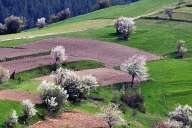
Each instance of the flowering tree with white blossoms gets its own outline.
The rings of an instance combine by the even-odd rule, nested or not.
[[[68,100],[72,102],[77,102],[81,101],[81,99],[85,98],[88,93],[89,93],[91,89],[95,88],[98,84],[96,80],[97,79],[92,76],[85,76],[81,77],[79,76],[73,71],[66,69],[59,68],[56,72],[52,74],[53,82],[54,80],[55,84],[59,85],[66,90],[69,96]]]
[[[28,123],[28,122],[32,117],[36,115],[37,111],[35,108],[35,106],[31,101],[27,99],[28,100],[24,100],[22,101],[23,111],[23,115],[24,123]]]
[[[62,46],[57,46],[51,50],[51,56],[55,59],[55,63],[60,63],[58,64],[65,62],[67,58],[66,54],[65,53],[65,48]]]
[[[192,107],[188,105],[183,105],[185,106],[179,105],[175,110],[169,113],[168,118],[167,120],[161,122],[154,126],[156,127],[153,128],[192,128]],[[159,127],[162,126],[164,127]]]
[[[67,91],[63,88],[58,85],[55,85],[49,82],[45,81],[44,81],[40,84],[39,88],[41,92],[41,97],[44,103],[46,104],[47,108],[48,111],[50,115],[55,114],[53,113],[58,113],[63,107],[67,100],[68,96]]]
[[[133,18],[121,17],[119,17],[115,22],[115,24],[114,25],[118,34],[122,34],[121,35],[123,39],[128,39],[130,34],[132,33],[135,28],[135,23]]]
[[[36,24],[38,28],[42,28],[45,27],[46,23],[46,18],[44,17],[40,17],[42,18],[37,19],[37,23]]]
[[[148,74],[148,70],[146,66],[146,59],[142,56],[134,55],[123,63],[121,64],[120,69],[125,72],[127,72],[130,76],[131,74],[132,79],[131,82],[131,87],[133,87],[135,78],[136,78],[140,81],[147,80],[149,76]]]
[[[8,119],[5,123],[5,128],[15,128],[17,123],[18,123],[18,118],[17,114],[15,110],[13,110]]]
[[[10,76],[9,70],[6,69],[0,66],[0,83],[5,81],[9,80]]]
[[[110,128],[114,127],[113,126],[118,124],[124,122],[123,118],[122,117],[122,112],[119,110],[117,105],[112,103],[111,103],[107,105],[102,108],[102,111],[103,113],[99,115],[104,118],[104,120],[108,123],[109,127]]]
[[[191,128],[192,126],[192,107],[188,105],[182,106],[183,105],[179,105],[175,110],[175,111],[169,113],[169,117],[168,126],[170,125],[171,127],[169,128]]]

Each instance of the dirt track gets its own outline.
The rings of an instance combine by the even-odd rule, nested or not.
[[[100,118],[97,117],[90,114],[74,111],[76,112],[66,112],[60,115],[58,118],[54,119],[49,118],[44,121],[41,121],[29,127],[32,128],[108,128],[108,127],[107,123]]]
[[[40,52],[48,51],[52,48],[58,45],[63,45],[66,49],[66,53],[69,57],[69,60],[73,59],[78,60],[85,59],[91,59],[98,60],[105,63],[106,66],[111,68],[112,67],[120,65],[124,60],[136,54],[145,56],[148,60],[156,60],[160,58],[161,57],[145,52],[141,51],[137,49],[131,48],[124,46],[112,43],[108,43],[99,41],[90,40],[74,39],[65,38],[62,38],[58,39],[52,39],[35,42],[33,44],[25,45],[15,48],[0,48],[0,58],[11,57],[33,54],[36,52]],[[42,64],[44,65],[49,64],[53,62],[53,60],[51,60],[50,56],[43,56],[41,57],[25,58],[12,61],[8,62],[4,62],[0,63],[0,65],[4,66],[12,71],[15,69],[19,70],[17,71],[22,71],[27,70],[31,67],[32,68],[40,66]]]
[[[42,103],[39,95],[34,93],[19,91],[11,90],[3,90],[1,91],[0,92],[0,99],[3,100],[19,101],[20,102],[24,100],[29,99],[34,103],[37,104]]]

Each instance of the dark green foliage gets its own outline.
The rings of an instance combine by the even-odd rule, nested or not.
[[[126,95],[123,95],[121,99],[122,99],[122,101],[130,107],[133,108],[137,109],[141,112],[145,113],[145,109],[143,103],[144,105],[144,97],[140,95],[137,94],[131,95],[130,96],[125,94]]]
[[[10,34],[11,33],[16,33],[21,31],[24,25],[24,21],[23,18],[15,16],[12,15],[12,16],[7,17],[4,22],[5,22],[6,29],[7,27],[6,33]]]

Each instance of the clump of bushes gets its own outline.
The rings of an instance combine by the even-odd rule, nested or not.
[[[191,128],[192,126],[192,107],[188,105],[183,105],[185,106],[179,105],[176,109],[168,114],[168,119],[164,121],[162,121],[154,126],[153,128]],[[160,127],[161,126],[163,127]]]
[[[24,24],[24,19],[22,17],[12,16],[14,15],[7,17],[4,21],[6,28],[6,33],[10,34],[11,33],[16,33],[21,31],[24,26],[25,22]]]
[[[15,110],[13,110],[13,111],[8,118],[4,125],[4,128],[15,128],[18,122],[18,118],[17,114]]]
[[[124,121],[122,117],[122,112],[121,112],[116,104],[111,103],[103,107],[102,108],[102,114],[100,114],[101,118],[102,116],[103,118],[107,123],[109,126],[109,128],[111,128],[115,125],[122,123],[124,123]]]
[[[59,85],[66,90],[69,96],[68,99],[69,101],[74,103],[79,102],[83,99],[85,99],[87,95],[88,95],[90,91],[94,89],[98,84],[95,77],[91,76],[92,75],[86,76],[81,77],[77,75],[74,71],[71,71],[66,69],[58,68],[56,72],[52,74],[53,81],[54,81],[56,85]]]
[[[97,0],[97,4],[99,5],[99,9],[101,9],[106,8],[111,6],[112,2],[111,0]]]
[[[135,23],[133,18],[121,17],[119,17],[115,22],[114,26],[115,26],[117,34],[119,35],[121,39],[127,40],[128,39],[130,35],[133,31],[135,28]]]
[[[181,40],[179,40],[177,41],[176,50],[176,57],[179,58],[184,58],[184,57],[188,50],[187,49],[185,46],[185,41]]]
[[[28,100],[24,100],[22,101],[23,111],[22,120],[24,124],[28,124],[31,118],[36,115],[37,111],[35,108],[35,106],[31,101],[27,99]]]
[[[8,17],[4,20],[4,24],[0,23],[0,35],[3,34],[7,34],[16,33],[20,32],[23,28],[25,24],[24,18],[22,17],[20,17],[14,16],[13,15]]]
[[[125,94],[121,96],[121,98],[123,102],[127,105],[132,108],[137,109],[141,112],[145,113],[144,101],[144,97],[138,94],[131,95]]]
[[[40,85],[41,94],[41,98],[43,102],[46,106],[49,114],[52,115],[56,114],[61,111],[63,107],[67,100],[68,96],[67,91],[60,87],[61,86],[55,85],[46,81],[43,81]]]
[[[42,17],[38,19],[37,18],[37,22],[36,25],[39,29],[45,27],[46,23],[46,18]]]
[[[55,15],[53,15],[49,16],[49,23],[53,23],[64,20],[70,17],[71,16],[71,12],[69,8],[67,8],[59,12]]]
[[[5,81],[9,80],[10,76],[9,70],[6,69],[0,66],[0,83],[1,83]]]

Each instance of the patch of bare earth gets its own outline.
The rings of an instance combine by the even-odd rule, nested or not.
[[[59,117],[52,119],[53,118],[48,118],[44,121],[41,121],[29,127],[32,128],[108,128],[108,126],[106,122],[102,119],[93,115],[86,113],[75,111],[73,112],[66,112],[62,113]]]
[[[39,94],[27,92],[22,91],[8,90],[4,90],[0,91],[0,99],[3,100],[19,101],[24,101],[22,100],[30,99],[33,103],[38,104],[42,103],[40,98]]]
[[[39,52],[44,52],[48,51],[54,47],[58,45],[63,45],[66,49],[66,53],[69,57],[69,60],[73,58],[73,59],[77,60],[88,59],[92,59],[100,61],[104,63],[107,67],[112,68],[112,67],[120,65],[124,60],[136,54],[140,55],[145,56],[148,61],[160,59],[160,57],[140,50],[117,44],[104,42],[100,41],[91,40],[75,39],[64,38],[61,38],[57,39],[53,39],[43,40],[36,42],[32,44],[20,46],[19,48],[0,48],[0,58],[7,58],[26,55],[33,54],[38,51]],[[39,57],[31,57],[5,62],[0,63],[0,65],[4,66],[12,71],[16,69],[19,71],[23,71],[27,70],[31,67],[32,68],[37,67],[41,65],[45,65],[49,64],[53,62],[50,58],[50,56],[43,56]]]

